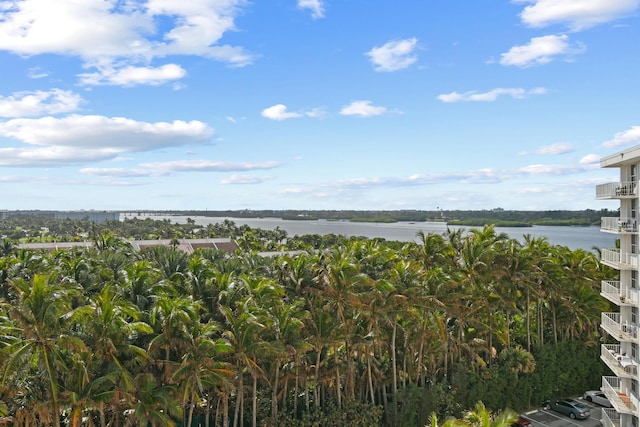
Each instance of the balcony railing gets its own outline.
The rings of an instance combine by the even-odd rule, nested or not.
[[[601,424],[602,422],[603,427],[621,427],[620,419],[620,415],[615,409],[611,408],[603,408],[602,411]]]
[[[614,312],[612,313],[601,313],[601,327],[611,335],[618,341],[637,341],[638,337],[638,328],[637,326],[626,321],[621,324],[621,317],[620,313]]]
[[[604,264],[616,269],[620,270],[625,269],[636,269],[638,266],[638,254],[634,254],[626,252],[622,252],[618,249],[603,249],[601,252],[601,260]]]
[[[601,347],[601,358],[610,369],[619,377],[635,378],[638,373],[638,362],[625,354],[624,355],[620,353],[620,344],[603,344]]]
[[[629,182],[614,182],[600,185],[596,186],[596,199],[615,199],[636,197],[636,192],[637,188],[635,182],[627,181]]]
[[[602,390],[616,410],[618,412],[633,414],[637,413],[638,404],[638,400],[636,396],[632,394],[628,388],[623,386],[623,382],[619,377],[605,376],[602,379]]]
[[[638,226],[636,218],[609,217],[601,217],[601,231],[605,232],[620,233],[634,233],[638,232]]]
[[[601,295],[617,305],[637,305],[640,299],[639,293],[637,289],[625,288],[621,289],[621,281],[615,281],[605,280],[601,282]]]

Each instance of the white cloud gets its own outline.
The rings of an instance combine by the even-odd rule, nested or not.
[[[413,55],[419,41],[415,38],[391,41],[379,47],[375,47],[365,54],[370,57],[370,61],[373,63],[375,71],[383,71],[388,72],[401,70],[406,68],[417,61],[417,56]]]
[[[299,112],[294,112],[288,111],[287,106],[283,104],[277,104],[270,107],[264,109],[261,113],[262,116],[269,119],[274,120],[280,121],[295,118],[305,117],[316,118],[322,118],[326,115],[323,109],[317,108],[311,110]]]
[[[589,154],[585,156],[584,156],[580,159],[579,163],[585,165],[590,165],[595,164],[599,165],[600,160],[600,156],[599,156],[595,154]]]
[[[553,58],[562,55],[571,55],[583,53],[585,50],[584,46],[579,44],[573,47],[568,42],[568,37],[565,33],[561,35],[550,35],[532,38],[528,45],[516,46],[512,47],[508,52],[502,54],[500,62],[502,65],[511,66],[526,67],[534,65],[539,65],[551,62]]]
[[[365,100],[358,100],[342,108],[340,112],[341,115],[353,115],[363,117],[368,117],[381,115],[387,112],[387,109],[384,107],[379,107],[371,105],[373,101]]]
[[[10,138],[35,147],[13,147],[0,149],[0,166],[54,166],[83,163],[89,161],[113,159],[124,153],[151,151],[164,148],[197,144],[203,144],[209,141],[213,135],[213,130],[204,123],[197,121],[181,121],[148,123],[120,117],[109,117],[93,115],[70,115],[62,118],[46,117],[35,119],[15,119],[0,123],[0,137]]]
[[[273,120],[284,120],[294,118],[298,118],[303,116],[301,113],[289,112],[288,113],[286,105],[282,104],[277,104],[270,107],[264,109],[261,114],[264,117]]]
[[[72,112],[78,109],[82,99],[79,95],[72,92],[59,89],[53,89],[49,91],[17,92],[7,97],[0,96],[0,117],[25,117],[64,113]]]
[[[262,176],[242,175],[234,174],[227,178],[221,180],[220,183],[224,185],[243,184],[243,185],[248,184],[259,184],[274,178],[270,176]]]
[[[498,183],[530,176],[552,176],[581,174],[592,170],[598,166],[591,163],[580,162],[580,164],[537,164],[529,165],[518,168],[505,169],[493,168],[482,168],[468,171],[444,173],[420,173],[402,177],[377,177],[355,178],[325,183],[314,186],[316,192],[320,189],[329,193],[345,189],[365,189],[385,187],[407,187],[433,185],[445,183],[477,184]],[[304,189],[299,187],[295,191],[292,189],[286,190],[291,193],[312,191],[310,188]]]
[[[322,0],[298,0],[298,7],[302,9],[310,9],[312,13],[312,18],[315,19],[324,18],[324,6]]]
[[[140,177],[157,176],[161,174],[154,174],[153,171],[142,169],[111,168],[82,168],[79,172],[84,174],[96,176],[109,177],[128,177]]]
[[[143,84],[150,85],[160,85],[173,80],[181,79],[186,75],[186,71],[178,65],[174,64],[166,64],[159,67],[142,67],[128,66],[118,69],[111,67],[101,68],[95,73],[84,73],[78,75],[81,84],[88,85],[104,85],[131,86]]]
[[[574,150],[573,146],[569,143],[557,143],[549,145],[540,147],[533,152],[536,154],[551,155],[555,155],[568,153]]]
[[[640,0],[528,0],[527,3],[533,3],[532,5],[526,6],[520,15],[523,22],[532,27],[542,27],[554,24],[566,24],[572,31],[578,31],[627,16],[636,10],[640,4]]]
[[[521,99],[531,95],[537,95],[546,93],[546,88],[535,88],[531,90],[527,90],[520,88],[497,88],[487,92],[479,92],[473,91],[462,93],[453,92],[448,94],[442,94],[437,97],[440,101],[447,103],[462,102],[492,102],[502,95],[506,95],[516,99]]]
[[[49,76],[48,72],[39,67],[33,67],[28,69],[28,77],[34,79],[39,79],[44,78]]]
[[[614,138],[603,143],[603,146],[609,148],[631,145],[640,143],[640,126],[632,126],[631,128],[623,132],[619,132],[614,135]]]
[[[43,0],[17,0],[12,2],[2,1],[4,8],[0,25],[0,49],[21,55],[55,54],[77,56],[85,60],[85,68],[110,66],[117,69],[130,67],[142,69],[155,59],[170,55],[195,55],[222,61],[234,66],[243,66],[253,62],[254,56],[245,52],[243,48],[218,43],[226,32],[235,30],[234,20],[247,0],[194,0],[186,1],[164,0],[150,0],[146,2],[91,0],[58,0],[54,2]],[[150,83],[157,84],[158,80],[151,78]]]
[[[230,162],[223,162],[204,160],[176,160],[178,161],[142,163],[136,168],[84,168],[80,169],[81,173],[95,176],[110,177],[153,177],[170,175],[181,172],[218,172],[241,171],[263,170],[276,168],[282,165],[278,162],[268,162],[256,163],[240,162],[236,163]]]
[[[0,148],[0,166],[5,167],[57,167],[106,160],[113,158],[115,154],[114,150],[107,148],[97,148],[93,149],[58,146],[45,146],[47,147],[25,148]]]
[[[277,168],[281,166],[282,162],[271,161],[255,163],[249,162],[242,162],[238,163],[203,160],[179,160],[175,161],[141,163],[140,166],[147,169],[162,171],[166,173],[193,171],[209,172],[261,170]]]

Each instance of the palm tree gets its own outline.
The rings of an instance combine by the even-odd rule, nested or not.
[[[514,411],[507,409],[495,415],[491,414],[482,402],[478,402],[474,410],[468,411],[465,415],[463,419],[471,424],[468,424],[473,427],[510,427],[512,423],[517,420],[517,415]]]
[[[271,415],[275,424],[278,418],[278,396],[280,385],[282,366],[294,364],[296,372],[299,368],[300,354],[309,348],[302,335],[305,321],[310,313],[303,309],[303,301],[299,299],[291,301],[280,298],[273,298],[266,308],[264,314],[269,327],[269,332],[274,335],[270,342],[270,348],[273,354],[273,379],[271,384],[272,392],[272,398]],[[296,392],[293,396],[297,396],[298,376],[296,374]],[[283,394],[283,405],[286,401],[286,395]]]
[[[219,327],[210,322],[205,324],[194,322],[188,330],[188,334],[183,350],[183,355],[179,366],[173,375],[172,381],[179,385],[184,407],[189,407],[188,416],[186,425],[191,427],[195,406],[201,402],[205,391],[224,385],[233,374],[229,365],[221,360],[222,356],[231,352],[232,348],[229,344],[217,336],[219,332]],[[207,409],[210,408],[210,402],[207,402]]]
[[[321,257],[316,275],[316,279],[322,290],[323,297],[334,310],[340,322],[341,329],[334,332],[341,334],[341,338],[344,342],[344,352],[346,364],[345,384],[344,388],[348,399],[354,398],[355,374],[353,364],[352,335],[354,326],[353,319],[357,317],[355,313],[365,306],[360,296],[369,290],[371,281],[368,276],[360,272],[359,266],[352,256],[351,251],[358,246],[352,241],[350,248],[340,247],[324,253]],[[341,403],[341,383],[339,370],[337,370],[335,387],[338,406],[340,409]],[[340,346],[335,345],[334,351]],[[339,353],[335,352],[336,360]],[[338,363],[335,368],[339,368]]]
[[[439,423],[437,415],[434,413],[432,413],[429,424],[424,427],[468,427],[469,425],[468,421],[461,420],[451,417],[447,418],[444,423]]]
[[[155,299],[149,315],[149,321],[150,325],[158,328],[158,334],[149,342],[148,349],[149,356],[153,357],[163,350],[164,354],[156,362],[163,366],[164,376],[164,381],[168,383],[173,375],[173,366],[175,362],[172,358],[172,351],[176,354],[180,354],[185,343],[189,336],[189,330],[193,324],[199,322],[199,313],[200,305],[189,297],[167,294],[158,295]]]
[[[62,287],[55,275],[35,275],[32,280],[17,279],[8,281],[11,288],[10,300],[1,301],[1,306],[16,329],[17,337],[4,349],[8,357],[3,377],[5,381],[11,376],[18,375],[35,362],[39,372],[48,382],[48,392],[54,425],[58,427],[60,422],[59,379],[66,366],[64,347],[78,347],[79,341],[65,330],[65,322],[74,316],[70,303],[70,297],[77,289]]]
[[[154,331],[147,323],[140,320],[142,315],[135,305],[126,299],[124,295],[116,292],[113,286],[106,285],[99,294],[95,296],[91,302],[92,310],[83,321],[82,330],[84,340],[91,349],[92,353],[99,355],[104,370],[103,375],[112,385],[99,402],[100,423],[102,427],[106,425],[104,409],[104,404],[110,399],[117,407],[120,403],[121,394],[114,392],[119,388],[125,393],[132,393],[134,389],[131,369],[126,364],[133,364],[138,365],[147,358],[146,351],[130,338],[151,335]],[[96,389],[92,381],[86,381],[92,387],[90,391]]]
[[[14,243],[11,239],[7,238],[4,238],[0,243],[0,257],[4,257],[9,256],[14,253],[16,247]]]
[[[253,379],[253,426],[256,427],[257,403],[257,379],[265,375],[259,363],[258,355],[265,344],[258,334],[266,327],[261,322],[251,304],[249,299],[234,312],[228,307],[221,306],[220,310],[225,318],[225,327],[223,334],[232,348],[232,356],[235,363],[237,380],[236,390],[237,396],[234,420],[234,426],[243,425],[244,373],[246,369]]]
[[[525,312],[526,320],[527,350],[531,352],[532,346],[531,323],[531,298],[535,297],[537,301],[536,306],[538,313],[537,320],[539,332],[539,345],[543,345],[544,341],[542,334],[542,312],[541,305],[544,292],[542,285],[545,281],[547,277],[546,266],[550,258],[551,247],[546,238],[539,237],[535,238],[528,234],[523,236],[524,242],[522,249],[525,258],[529,273],[521,283],[525,287],[526,301]]]
[[[142,373],[137,376],[135,380],[136,385],[135,390],[135,405],[132,417],[137,423],[139,427],[147,427],[148,423],[153,427],[175,427],[176,423],[172,420],[172,415],[177,415],[181,413],[181,409],[179,405],[173,397],[173,386],[159,384],[152,374],[146,373]]]

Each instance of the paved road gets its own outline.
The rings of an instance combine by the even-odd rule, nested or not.
[[[583,420],[573,420],[562,414],[550,410],[540,409],[521,414],[532,422],[532,427],[601,427],[602,425],[600,421],[602,411],[600,407],[580,399],[578,399],[590,408],[591,412],[590,418]]]

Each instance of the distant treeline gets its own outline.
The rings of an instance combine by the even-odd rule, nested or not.
[[[490,224],[498,226],[564,225],[599,225],[601,217],[612,216],[619,216],[619,211],[606,209],[596,210],[589,209],[576,211],[565,210],[526,211],[505,210],[499,208],[490,210],[366,210],[362,211],[356,210],[253,210],[193,211],[157,211],[157,213],[174,214],[189,216],[197,216],[247,218],[272,217],[290,220],[296,219],[303,220],[323,219],[328,220],[345,220],[363,222],[384,222],[407,221],[411,222],[434,221],[445,221],[452,224],[480,226]]]

